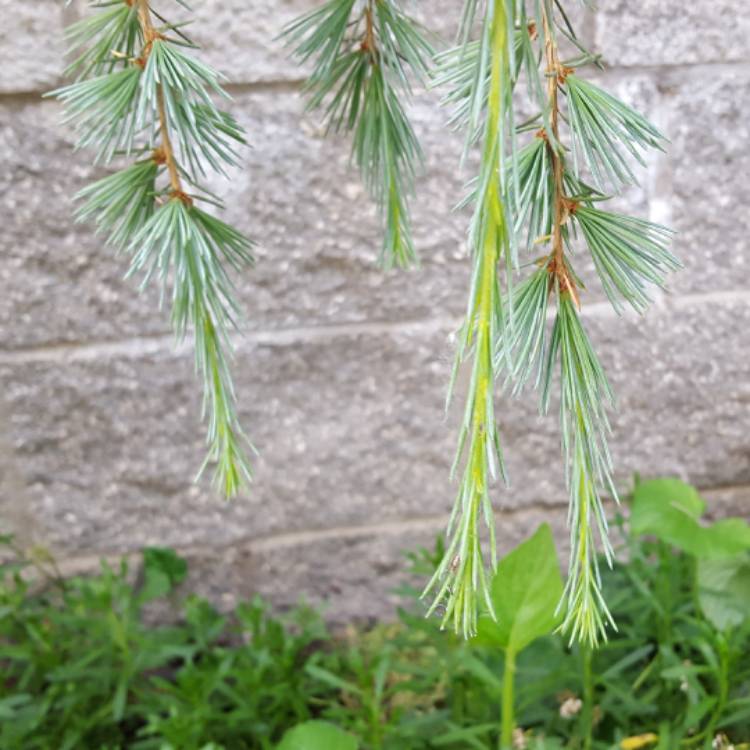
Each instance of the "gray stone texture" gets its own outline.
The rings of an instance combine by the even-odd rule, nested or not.
[[[598,0],[596,19],[596,37],[598,50],[609,64],[615,66],[681,66],[700,63],[750,62],[750,46],[747,41],[750,34],[750,21],[741,0],[720,0],[713,2],[685,2],[681,0]]]
[[[291,337],[275,343],[268,337],[241,347],[236,368],[243,419],[260,451],[255,489],[245,498],[229,504],[219,502],[207,486],[189,484],[201,454],[198,406],[189,353],[174,354],[167,344],[153,343],[151,351],[96,357],[17,362],[0,366],[17,461],[28,481],[33,515],[43,536],[62,555],[100,550],[132,551],[148,544],[226,544],[294,532],[365,525],[447,514],[454,489],[447,480],[455,425],[443,423],[441,407],[449,365],[448,329],[418,327]],[[710,325],[702,326],[703,311],[690,307],[658,308],[644,319],[621,319],[604,312],[590,316],[587,326],[620,397],[620,411],[614,416],[612,446],[623,487],[636,470],[648,476],[674,472],[704,486],[750,483],[750,452],[744,438],[750,414],[750,387],[741,356],[723,363],[725,341],[715,331],[737,328],[736,346],[743,351],[750,345],[750,305],[743,300],[714,304]],[[497,491],[498,507],[505,509],[536,503],[557,507],[563,500],[556,419],[540,419],[532,394],[527,399],[497,403],[513,488]],[[628,363],[642,363],[636,379]]]
[[[674,74],[666,76],[663,84],[669,130],[675,152],[686,157],[672,159],[673,223],[678,232],[677,247],[686,249],[680,253],[686,270],[675,278],[673,286],[677,292],[709,293],[718,289],[746,289],[750,263],[748,240],[750,233],[750,181],[746,178],[750,171],[750,100],[743,92],[750,91],[750,66],[734,68],[702,70],[688,80]]]
[[[34,0],[19,2],[12,0],[0,0],[0,49],[2,53],[0,69],[0,94],[38,92],[52,87],[60,81],[65,64],[64,56],[65,46],[63,39],[64,18],[63,3],[58,0]]]
[[[215,185],[228,203],[226,216],[258,241],[258,266],[241,281],[249,327],[258,329],[357,322],[419,320],[435,313],[459,315],[463,307],[461,279],[467,279],[464,239],[467,215],[450,211],[469,176],[456,168],[462,146],[459,136],[446,137],[438,105],[423,95],[413,110],[428,162],[414,207],[414,235],[423,259],[420,273],[383,273],[376,264],[380,248],[377,216],[349,162],[349,144],[343,139],[323,139],[318,121],[303,114],[304,102],[298,93],[259,92],[238,94],[232,108],[248,131],[253,146],[245,151],[243,168]],[[74,194],[96,174],[87,164],[87,154],[72,152],[73,134],[61,124],[61,110],[52,102],[4,105],[0,100],[0,155],[7,166],[0,178],[0,199],[5,220],[4,237],[9,258],[0,273],[11,292],[0,300],[0,330],[5,347],[108,340],[167,332],[164,317],[156,313],[158,294],[139,297],[137,280],[123,281],[127,258],[114,256],[88,225],[76,224],[71,217]],[[357,222],[346,221],[354,205],[359,213]]]
[[[458,380],[456,404],[445,420],[442,409],[453,356],[453,334],[463,313],[469,269],[465,239],[468,213],[451,211],[473,170],[459,167],[462,137],[447,130],[434,93],[419,92],[410,111],[427,157],[412,215],[422,266],[418,271],[383,273],[375,265],[380,247],[378,218],[350,165],[347,138],[325,138],[317,115],[305,113],[299,83],[304,73],[291,62],[276,36],[283,25],[318,0],[196,2],[195,35],[232,84],[232,110],[247,130],[252,147],[244,152],[242,168],[212,185],[227,201],[226,216],[259,242],[257,267],[239,281],[247,320],[237,344],[237,385],[243,422],[260,451],[252,493],[228,505],[213,494],[206,478],[191,482],[203,450],[199,392],[189,349],[175,349],[155,289],[139,295],[136,282],[122,280],[126,263],[72,217],[74,193],[103,170],[91,168],[89,154],[72,152],[73,136],[57,104],[37,96],[60,80],[63,62],[62,23],[84,12],[83,2],[64,11],[58,1],[0,2],[7,23],[0,32],[0,160],[0,220],[0,524],[26,541],[49,545],[69,571],[90,569],[99,555],[137,552],[144,545],[172,545],[186,553],[192,565],[190,584],[225,607],[258,591],[284,607],[302,598],[326,603],[333,619],[385,616],[394,609],[393,587],[403,579],[403,551],[432,542],[448,515],[456,488],[448,479],[464,382]],[[682,476],[703,488],[713,515],[750,515],[750,294],[746,289],[750,204],[748,31],[740,3],[697,4],[601,1],[599,10],[573,14],[614,67],[593,77],[648,114],[672,139],[666,154],[653,154],[639,174],[643,184],[617,197],[616,206],[676,227],[675,250],[686,266],[645,318],[612,314],[595,279],[584,296],[584,320],[618,395],[612,440],[618,482],[626,491],[633,473]],[[497,407],[512,486],[495,490],[500,544],[505,550],[547,519],[565,551],[565,501],[556,418],[539,418],[534,393],[519,401],[500,396]],[[421,3],[426,22],[445,37],[453,36],[460,3]],[[591,281],[592,266],[582,255],[575,268]]]
[[[259,328],[371,322],[419,320],[441,315],[460,316],[464,305],[460,280],[466,281],[468,274],[465,262],[467,213],[451,211],[470,174],[458,168],[463,143],[459,135],[447,133],[435,98],[421,94],[411,111],[426,157],[425,173],[420,176],[417,199],[413,203],[414,239],[422,258],[420,271],[383,273],[377,265],[380,248],[379,219],[350,161],[350,143],[342,138],[324,138],[318,116],[304,114],[304,100],[297,92],[281,97],[277,92],[241,94],[236,100],[238,114],[252,142],[244,169],[228,182],[216,186],[226,199],[229,219],[246,227],[259,243],[257,269],[246,276],[245,297],[250,325]],[[357,221],[347,220],[356,209]]]
[[[192,571],[183,587],[187,591],[195,591],[208,597],[223,609],[229,610],[238,602],[259,593],[282,607],[290,607],[302,601],[323,606],[327,618],[339,622],[359,621],[394,616],[396,608],[408,602],[395,590],[407,583],[421,588],[425,581],[408,575],[406,554],[421,547],[433,549],[436,536],[443,530],[441,522],[410,524],[386,534],[377,532],[330,537],[324,536],[308,540],[286,539],[271,548],[244,542],[226,549],[216,548],[187,551],[187,558]],[[502,538],[498,542],[499,554],[505,554],[541,523],[550,522],[560,539],[565,540],[564,513],[551,518],[543,508],[533,507],[520,512],[509,512],[504,519]]]
[[[22,102],[0,100],[0,156],[3,166],[0,176],[0,210],[2,214],[2,236],[3,262],[0,266],[0,281],[3,291],[0,297],[0,338],[4,349],[61,344],[69,345],[82,341],[108,341],[169,331],[162,315],[154,314],[159,297],[152,293],[145,299],[138,296],[136,282],[122,280],[127,266],[124,257],[116,258],[89,226],[77,224],[72,216],[75,193],[94,178],[105,174],[90,167],[90,154],[73,152],[74,134],[61,124],[62,112],[57,104],[28,97]]]

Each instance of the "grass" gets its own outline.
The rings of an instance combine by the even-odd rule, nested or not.
[[[148,549],[143,551],[143,569],[136,585],[125,563],[113,568],[103,564],[98,575],[62,580],[50,574],[44,587],[29,584],[33,566],[50,567],[12,547],[0,571],[0,746],[5,750],[141,749],[168,750],[234,750],[275,748],[290,728],[313,719],[333,723],[349,734],[363,750],[498,748],[502,718],[504,651],[439,631],[437,618],[424,619],[415,589],[403,586],[404,605],[390,624],[331,632],[318,611],[304,605],[277,615],[260,599],[241,604],[230,614],[220,614],[206,601],[183,592],[187,565],[171,549]],[[613,521],[623,563],[603,573],[603,589],[619,629],[597,651],[571,646],[557,633],[540,637],[515,655],[514,748],[668,748],[749,747],[750,737],[750,597],[743,597],[750,569],[742,544],[720,562],[724,584],[709,574],[719,564],[679,550],[680,539],[667,543],[650,532],[634,536],[622,515]],[[181,618],[176,625],[146,625],[143,610],[160,602],[179,603]],[[442,555],[441,543],[433,550],[421,550],[409,556],[411,571],[422,577],[431,573]],[[651,512],[657,500],[640,501]],[[743,537],[735,523],[733,541]]]

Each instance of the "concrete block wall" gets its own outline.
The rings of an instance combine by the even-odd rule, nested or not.
[[[215,184],[228,201],[227,217],[260,242],[257,268],[240,281],[248,321],[238,345],[236,369],[243,421],[261,452],[252,493],[228,505],[191,478],[202,457],[199,393],[189,351],[175,349],[155,293],[138,294],[134,284],[123,280],[124,264],[86,227],[71,220],[72,195],[95,175],[86,153],[76,153],[57,104],[39,95],[60,82],[64,61],[63,27],[83,11],[56,0],[0,0],[4,23],[0,33],[0,219],[0,526],[52,549],[66,570],[87,570],[101,557],[135,552],[144,545],[172,545],[190,557],[194,585],[223,605],[258,591],[284,606],[302,597],[327,602],[332,617],[383,615],[392,607],[391,589],[402,577],[404,550],[431,542],[444,525],[455,491],[447,476],[455,445],[455,420],[443,420],[443,402],[468,281],[464,216],[451,210],[471,172],[459,172],[460,137],[447,131],[434,95],[420,94],[411,111],[429,161],[414,208],[415,237],[423,262],[420,271],[383,274],[374,266],[380,244],[375,214],[350,166],[346,139],[324,139],[316,116],[303,113],[301,74],[274,38],[284,24],[316,0],[196,0],[194,32],[210,61],[229,76],[234,111],[254,144],[229,182]],[[686,266],[645,318],[614,316],[594,283],[585,298],[585,317],[619,398],[612,445],[620,479],[626,487],[631,473],[679,475],[703,488],[716,513],[750,514],[750,180],[750,23],[739,0],[687,5],[677,0],[600,0],[598,10],[581,14],[582,29],[612,66],[597,79],[646,110],[673,141],[666,154],[651,157],[642,185],[620,203],[677,229],[676,250]],[[495,490],[500,544],[507,549],[547,519],[563,534],[565,502],[555,419],[541,420],[533,397],[497,403],[513,487]],[[460,0],[419,3],[432,27],[450,37],[458,19]]]

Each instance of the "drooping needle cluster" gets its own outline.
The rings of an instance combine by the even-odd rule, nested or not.
[[[418,262],[412,238],[409,203],[414,189],[415,175],[422,162],[422,152],[404,107],[411,97],[412,80],[423,80],[433,51],[421,28],[403,9],[397,0],[330,0],[319,8],[301,17],[286,28],[284,35],[299,62],[312,61],[314,68],[306,86],[309,109],[323,108],[328,129],[335,132],[350,131],[353,137],[352,155],[367,188],[379,207],[384,228],[381,263],[384,267],[407,267]]]
[[[562,606],[562,629],[573,639],[595,645],[613,622],[601,593],[596,543],[598,537],[608,564],[613,562],[603,498],[617,499],[608,440],[610,429],[608,413],[615,399],[580,315],[583,286],[574,266],[574,244],[579,235],[593,260],[599,282],[618,313],[624,301],[642,314],[649,303],[648,286],[663,286],[666,274],[680,266],[668,249],[672,232],[660,226],[599,208],[614,194],[636,181],[630,163],[633,158],[642,163],[646,148],[660,148],[664,139],[657,129],[632,108],[579,76],[578,68],[599,61],[578,40],[558,1],[545,0],[536,4],[536,19],[520,16],[518,27],[522,42],[538,49],[537,56],[525,55],[524,60],[540,59],[540,66],[524,67],[525,76],[537,76],[536,92],[539,109],[529,142],[520,148],[534,168],[519,171],[518,194],[509,198],[517,208],[517,228],[525,222],[528,228],[528,249],[538,253],[538,248],[547,244],[547,254],[535,259],[538,267],[521,286],[513,302],[518,311],[506,336],[511,340],[511,373],[518,391],[536,366],[542,413],[548,413],[555,371],[559,378],[559,407],[563,451],[569,495],[570,557],[569,573]],[[565,38],[575,50],[573,60],[560,59],[560,38]],[[546,335],[546,318],[550,297],[557,308],[550,336]]]
[[[196,368],[203,381],[203,407],[208,426],[206,465],[213,465],[215,484],[228,497],[235,495],[251,478],[248,454],[252,449],[240,426],[230,368],[231,348],[228,336],[240,315],[231,275],[252,264],[252,242],[235,229],[199,207],[202,203],[221,207],[219,199],[200,183],[208,169],[221,172],[237,163],[237,148],[245,143],[244,133],[232,116],[218,108],[215,100],[227,99],[218,73],[194,57],[195,46],[183,33],[179,24],[170,24],[150,7],[148,0],[115,0],[89,3],[94,13],[70,27],[67,33],[72,50],[79,55],[66,72],[77,80],[53,93],[65,104],[68,121],[75,123],[79,146],[95,149],[97,163],[106,165],[131,159],[135,161],[83,189],[77,197],[82,202],[77,214],[80,220],[93,220],[112,246],[130,257],[129,275],[141,275],[143,285],[155,280],[171,304],[171,322],[179,340],[193,333]]]
[[[541,412],[548,414],[557,376],[562,448],[569,494],[570,568],[561,610],[561,628],[573,639],[595,645],[614,624],[601,593],[596,537],[610,565],[612,558],[603,498],[617,498],[608,443],[610,410],[615,399],[580,315],[584,287],[572,262],[577,239],[584,242],[603,290],[618,313],[626,303],[642,314],[650,303],[649,287],[663,287],[666,274],[680,266],[668,249],[671,231],[647,221],[605,210],[602,206],[610,197],[635,181],[632,160],[642,163],[645,149],[662,147],[664,139],[657,129],[632,108],[580,76],[579,68],[600,63],[598,57],[584,49],[559,0],[466,0],[463,43],[437,57],[436,83],[450,87],[444,100],[455,108],[451,122],[466,127],[470,144],[483,132],[479,175],[471,189],[475,212],[470,235],[474,264],[468,313],[459,344],[459,364],[470,350],[474,359],[457,460],[464,458],[463,479],[450,524],[447,552],[425,593],[437,592],[431,611],[441,604],[447,609],[443,621],[468,636],[475,631],[477,593],[481,593],[491,614],[479,538],[480,516],[487,520],[492,565],[496,550],[488,488],[500,456],[492,406],[499,374],[517,396],[531,378],[540,392]],[[538,108],[536,115],[513,127],[511,98],[519,81],[525,81],[526,95]],[[504,47],[497,35],[498,18],[506,18],[512,35]],[[571,60],[560,57],[561,39],[572,51]],[[494,313],[489,322],[479,313],[484,302]],[[479,39],[471,42],[468,30],[479,25]],[[495,253],[486,251],[499,236],[503,238]],[[493,357],[487,365],[485,331]],[[496,278],[504,259],[504,285]]]
[[[466,102],[461,115],[474,139],[481,141],[480,173],[473,191],[474,212],[469,234],[473,266],[469,299],[464,323],[460,332],[453,378],[464,363],[470,362],[470,378],[453,472],[462,471],[459,490],[448,528],[449,540],[444,558],[424,593],[435,592],[430,612],[444,605],[443,625],[450,623],[456,631],[468,636],[476,631],[479,604],[492,609],[478,520],[483,517],[489,530],[490,567],[496,566],[496,549],[490,485],[504,470],[493,395],[496,376],[495,349],[505,326],[500,274],[501,265],[511,269],[515,261],[512,220],[503,196],[507,189],[505,143],[512,128],[512,106],[510,80],[513,58],[513,22],[506,2],[486,4],[481,37],[471,51],[475,61],[473,66],[465,65],[461,53],[444,57],[440,76],[460,92]]]

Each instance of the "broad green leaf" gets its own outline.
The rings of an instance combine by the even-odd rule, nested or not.
[[[683,515],[698,521],[705,511],[706,505],[695,488],[679,480],[670,478],[661,478],[639,483],[634,490],[633,507],[631,514],[631,528],[634,533],[653,533],[650,529],[660,523],[662,518],[663,508],[669,508],[681,511]],[[648,527],[648,531],[642,531],[640,526]]]
[[[358,744],[354,737],[344,732],[332,724],[322,721],[310,721],[299,725],[286,732],[276,750],[357,750]]]
[[[694,488],[678,480],[672,479],[660,479],[641,483],[635,490],[630,519],[631,531],[635,536],[649,534],[698,558],[713,559],[730,558],[750,548],[750,526],[740,518],[726,519],[709,526],[701,525],[700,518],[705,509],[705,503]]]
[[[563,593],[563,584],[551,529],[548,524],[542,524],[532,537],[522,543],[501,560],[491,583],[492,602],[497,618],[496,622],[488,614],[480,617],[477,636],[472,640],[477,644],[497,647],[517,653],[536,639],[551,632],[559,623],[561,618],[555,611]]]
[[[348,692],[352,694],[361,694],[361,690],[357,686],[350,682],[345,680],[326,669],[311,664],[306,667],[306,672],[313,677],[330,686],[338,689],[344,692]]]
[[[149,601],[166,595],[176,586],[184,580],[187,574],[187,563],[173,549],[152,547],[144,549],[143,554],[144,576],[144,583],[140,594],[142,601]]]
[[[711,669],[705,665],[697,665],[681,663],[681,664],[667,668],[661,671],[662,678],[669,680],[681,680],[691,676],[710,674]]]
[[[727,714],[721,721],[720,727],[724,728],[739,725],[745,727],[750,725],[750,698],[739,698],[729,702],[727,706]]]
[[[30,703],[33,699],[31,695],[26,693],[20,693],[0,699],[0,720],[6,721],[10,721],[16,718],[18,710]]]
[[[698,561],[698,580],[700,604],[706,617],[720,630],[724,630],[741,625],[746,619],[750,618],[750,554],[726,559],[704,559]]]
[[[469,656],[466,658],[462,659],[462,668],[474,678],[479,683],[483,684],[491,694],[500,697],[502,690],[502,681],[499,674],[497,674],[483,661]]]
[[[733,556],[750,549],[750,525],[741,518],[729,518],[717,522],[703,530],[703,534],[706,538],[710,556],[718,556],[720,552],[722,556]]]
[[[564,746],[561,740],[553,737],[540,737],[532,740],[532,744],[530,746],[531,750],[564,750]]]
[[[690,707],[686,714],[684,722],[686,726],[690,727],[699,726],[701,722],[708,713],[713,710],[718,700],[716,696],[708,696]]]
[[[432,745],[439,747],[447,746],[456,747],[459,742],[461,747],[470,748],[474,748],[477,750],[486,750],[487,746],[486,740],[480,740],[479,737],[488,736],[494,729],[496,732],[497,726],[493,723],[487,723],[468,727],[458,727],[449,723],[450,730],[432,740]]]

